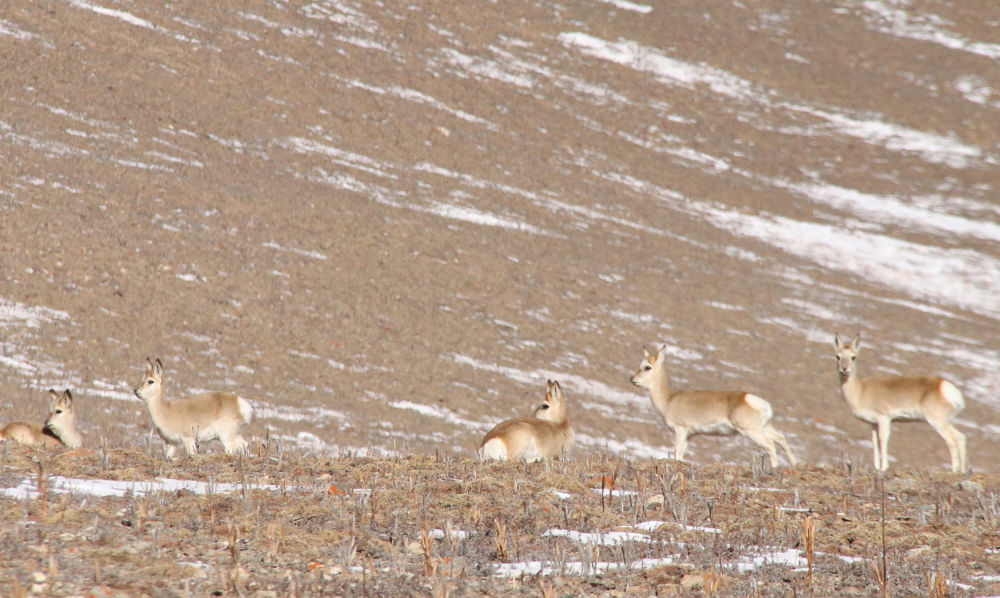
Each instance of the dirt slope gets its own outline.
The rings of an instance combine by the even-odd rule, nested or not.
[[[603,450],[640,457],[669,455],[672,439],[642,393],[626,383],[646,343],[667,343],[677,361],[672,372],[676,386],[750,389],[773,402],[777,423],[808,463],[870,462],[869,428],[852,418],[839,395],[832,351],[833,332],[864,334],[862,373],[941,373],[966,391],[968,407],[960,417],[974,469],[995,471],[1000,441],[1000,276],[998,180],[1000,85],[997,15],[990,2],[885,4],[745,2],[735,4],[562,2],[443,3],[267,2],[158,3],[75,0],[43,3],[12,0],[0,8],[0,328],[0,420],[44,416],[44,388],[70,386],[80,401],[82,424],[92,443],[129,449],[148,442],[149,418],[128,392],[148,355],[165,360],[169,393],[225,388],[242,393],[259,407],[253,432],[320,455],[372,447],[400,453],[468,452],[494,421],[528,412],[543,395],[546,377],[563,382],[579,435],[577,459]],[[890,453],[908,467],[941,469],[949,462],[945,445],[925,425],[896,425]],[[755,450],[745,441],[695,438],[690,448],[693,461],[748,463]]]

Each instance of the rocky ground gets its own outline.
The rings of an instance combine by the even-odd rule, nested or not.
[[[446,455],[397,458],[292,458],[262,444],[251,457],[199,456],[170,463],[140,450],[86,450],[40,454],[20,446],[6,446],[0,456],[0,484],[14,489],[0,498],[3,595],[112,596],[236,595],[245,596],[397,596],[756,595],[879,596],[884,565],[888,595],[979,596],[1000,593],[1000,538],[998,534],[1000,478],[994,475],[959,476],[924,470],[891,471],[883,480],[857,464],[774,470],[759,466],[702,465],[622,459],[604,454],[583,460],[533,464],[485,464]]]

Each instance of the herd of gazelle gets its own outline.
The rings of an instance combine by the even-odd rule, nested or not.
[[[188,455],[196,454],[199,443],[219,438],[226,453],[242,452],[248,444],[239,432],[252,420],[253,408],[247,400],[232,393],[211,392],[168,401],[164,395],[163,363],[158,359],[154,362],[148,359],[143,378],[133,390],[134,395],[145,402],[154,426],[166,445],[166,456],[173,459],[179,446],[183,446]],[[49,415],[42,427],[22,422],[9,423],[0,432],[0,441],[13,440],[30,445],[82,447],[82,437],[76,429],[72,395],[68,389],[61,396],[52,389]]]
[[[835,346],[842,393],[854,416],[872,424],[874,468],[884,471],[888,469],[888,443],[893,419],[924,420],[946,441],[955,473],[967,471],[965,438],[951,422],[964,407],[963,395],[954,384],[938,376],[862,378],[855,373],[860,334],[847,343],[835,334]],[[683,459],[690,436],[701,434],[721,435],[742,434],[766,450],[773,466],[778,466],[777,445],[782,449],[791,465],[797,463],[783,434],[771,425],[773,409],[767,400],[746,391],[672,390],[668,383],[666,350],[662,348],[652,354],[647,349],[638,370],[629,378],[633,385],[649,390],[651,402],[674,433],[674,458]],[[253,409],[247,400],[231,393],[211,392],[168,401],[164,395],[162,362],[147,359],[144,377],[134,389],[134,395],[146,403],[153,425],[166,445],[166,457],[173,458],[181,445],[189,456],[197,452],[198,443],[219,439],[227,453],[241,453],[248,444],[239,432],[252,421]],[[509,460],[540,461],[562,455],[574,439],[567,406],[559,382],[549,380],[544,401],[536,408],[532,417],[507,420],[488,431],[477,451],[482,460]],[[71,392],[50,391],[49,414],[42,427],[23,422],[10,423],[0,430],[0,442],[12,440],[31,445],[81,447],[83,438],[76,428],[76,419]]]
[[[884,471],[888,469],[888,442],[892,419],[924,420],[945,440],[951,455],[953,472],[967,471],[965,436],[952,425],[952,420],[964,407],[963,395],[954,384],[940,377],[890,377],[862,379],[856,372],[856,360],[860,345],[860,334],[847,344],[835,334],[835,346],[842,393],[854,416],[873,425],[874,468]],[[797,463],[783,435],[769,423],[774,413],[770,403],[759,396],[743,391],[693,390],[671,390],[668,381],[666,348],[660,348],[655,354],[647,351],[638,369],[630,379],[633,384],[648,390],[652,403],[675,435],[674,458],[683,459],[690,436],[700,434],[721,435],[742,434],[766,450],[773,467],[778,464],[776,444],[780,446],[792,465]],[[549,381],[546,399],[536,410],[533,417],[508,420],[496,426],[486,434],[479,448],[479,458],[486,459],[536,461],[557,456],[567,448],[573,437],[565,401],[558,383]]]

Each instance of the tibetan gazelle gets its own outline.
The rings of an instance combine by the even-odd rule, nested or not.
[[[572,442],[574,434],[569,422],[567,407],[560,385],[555,381],[548,381],[546,397],[542,404],[537,407],[532,418],[522,418],[507,420],[497,425],[485,435],[478,452],[481,460],[513,460],[522,459],[529,462],[534,462],[552,458],[563,452]]]
[[[849,343],[843,342],[839,335],[835,334],[836,357],[842,393],[854,416],[873,425],[872,437],[874,464],[875,468],[885,472],[888,468],[888,445],[892,419],[925,420],[945,440],[950,453],[953,471],[963,473],[967,470],[965,436],[954,427],[951,421],[965,407],[963,395],[955,385],[943,378],[931,376],[917,377],[890,377],[862,379],[857,375],[856,360],[860,345],[860,333]]]
[[[673,429],[675,436],[674,456],[678,461],[683,459],[689,437],[698,434],[723,435],[739,433],[747,437],[762,447],[768,452],[772,466],[778,466],[775,443],[781,444],[791,464],[795,465],[796,461],[783,435],[768,423],[773,415],[772,407],[767,401],[755,395],[741,391],[673,391],[669,388],[664,347],[654,355],[644,349],[645,357],[636,373],[630,379],[633,384],[649,390],[652,402],[668,426]]]
[[[49,413],[44,425],[39,426],[23,422],[14,422],[7,425],[0,431],[0,442],[7,440],[13,440],[26,445],[40,445],[50,448],[60,448],[64,446],[72,448],[79,448],[82,444],[82,436],[76,428],[76,416],[71,392],[67,389],[61,395],[54,390],[50,390]]]
[[[197,453],[197,443],[219,438],[226,453],[241,452],[248,444],[239,433],[244,426],[250,423],[254,410],[246,400],[232,393],[212,392],[168,401],[164,396],[163,383],[163,366],[158,358],[154,363],[147,358],[147,367],[143,380],[134,388],[134,394],[146,402],[155,428],[166,444],[166,458],[173,458],[178,447],[183,445],[188,455]]]

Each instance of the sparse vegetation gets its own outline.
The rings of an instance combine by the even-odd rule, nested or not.
[[[262,446],[260,457],[238,458],[217,454],[185,458],[173,463],[128,449],[49,454],[12,444],[0,455],[0,484],[9,489],[30,480],[30,498],[2,497],[2,594],[76,595],[99,588],[113,595],[150,594],[272,596],[339,595],[545,595],[873,595],[957,595],[1000,590],[985,574],[1000,568],[995,520],[1000,477],[994,475],[958,476],[937,471],[893,471],[885,478],[884,517],[880,476],[851,473],[848,467],[772,470],[764,468],[595,458],[535,464],[483,464],[469,458],[414,456],[406,458],[299,458],[291,461]],[[183,490],[104,496],[62,493],[58,480],[68,478],[150,482],[159,477],[208,481],[205,494]]]

